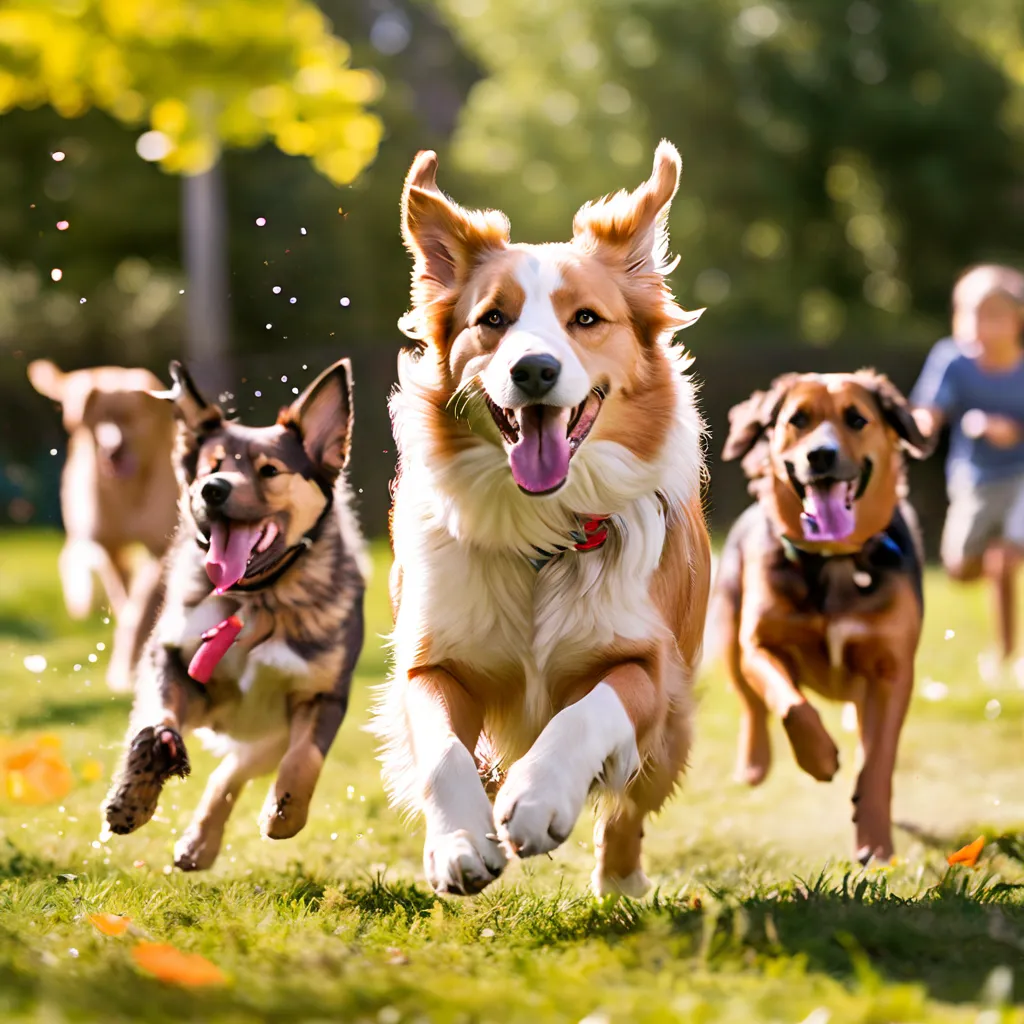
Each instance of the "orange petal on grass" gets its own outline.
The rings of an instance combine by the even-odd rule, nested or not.
[[[102,934],[112,937],[121,937],[128,929],[131,922],[130,917],[106,913],[95,913],[88,915],[89,922]]]
[[[6,795],[15,802],[26,804],[43,804],[60,800],[71,790],[74,780],[69,766],[55,749],[49,746],[31,746],[6,759]]]
[[[150,942],[140,942],[132,950],[133,959],[138,967],[162,981],[189,987],[226,985],[228,979],[217,966],[202,956],[183,952],[170,945]]]
[[[947,861],[950,866],[960,864],[970,867],[975,866],[985,845],[986,841],[984,836],[979,836],[976,840],[953,853],[948,856]]]

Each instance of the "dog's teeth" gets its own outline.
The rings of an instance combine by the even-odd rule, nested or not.
[[[276,538],[278,531],[276,523],[270,521],[265,528],[256,548],[258,553],[264,553],[271,545]]]

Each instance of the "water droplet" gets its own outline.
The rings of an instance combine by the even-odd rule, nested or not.
[[[180,288],[178,293],[179,295],[183,295],[185,292],[185,290]]]
[[[297,395],[299,394],[299,390],[296,386],[291,389],[292,393]]]
[[[85,304],[87,301],[88,300],[84,297],[83,297],[79,299],[80,303],[81,304]]]
[[[955,637],[955,630],[951,629],[946,629],[944,635],[944,639],[948,641]]]
[[[66,154],[62,151],[54,151],[51,155],[52,159],[56,162],[62,162],[65,158]]]
[[[23,660],[23,666],[31,673],[41,673],[45,671],[47,667],[47,659],[42,655],[28,655]]]
[[[306,229],[303,226],[301,229],[300,227],[300,232],[302,235],[306,235],[307,233]]]
[[[58,282],[63,278],[63,271],[59,268],[53,268],[50,273],[51,278],[54,282]]]
[[[102,642],[98,642],[96,645],[96,650],[101,651],[101,652],[105,650],[105,644]]]
[[[330,834],[330,837],[332,841],[336,841],[338,837],[338,832],[334,832]]]
[[[255,390],[254,392],[254,396],[258,398],[262,396],[262,392],[259,390]]]
[[[288,300],[290,304],[294,304],[298,301],[296,297],[292,297]]]
[[[65,220],[57,221],[56,227],[58,231],[66,231],[69,227],[69,221]]]
[[[255,222],[257,226],[261,227],[266,225],[266,218],[262,217],[258,217]]]
[[[274,286],[272,289],[273,294],[279,294],[282,290],[281,286]]]
[[[87,660],[92,663],[96,663],[98,659],[97,655],[90,653]]]
[[[302,370],[307,370],[308,368],[307,364],[302,364]]]
[[[1001,712],[1001,704],[997,699],[993,698],[986,703],[985,710],[985,717],[990,720],[993,720],[999,716]]]
[[[58,454],[58,450],[54,448],[50,450],[50,454],[51,456],[55,456]]]
[[[288,379],[287,375],[283,375],[280,379],[282,383],[287,383]]]
[[[267,330],[273,329],[272,328],[272,324],[268,323],[265,326]]]
[[[350,305],[350,300],[347,296],[340,299],[340,306],[346,307]]]
[[[69,948],[68,953],[70,957],[74,958],[78,958],[80,952],[75,948]]]

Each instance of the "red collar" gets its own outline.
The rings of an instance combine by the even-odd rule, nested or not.
[[[608,524],[609,516],[576,514],[578,529],[571,532],[572,543],[571,548],[579,552],[585,552],[595,550],[603,546],[609,537],[610,528]],[[560,546],[551,551],[536,549],[537,555],[528,559],[538,573],[551,561],[570,549],[569,546]]]

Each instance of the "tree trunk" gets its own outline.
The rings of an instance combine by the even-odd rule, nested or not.
[[[230,345],[229,330],[230,316],[226,213],[222,162],[218,161],[205,173],[183,176],[183,236],[184,260],[187,277],[185,358],[197,382],[211,397],[219,394],[230,382]]]

